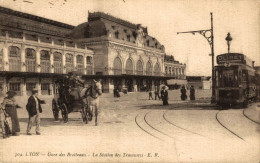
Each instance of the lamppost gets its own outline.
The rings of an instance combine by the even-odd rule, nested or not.
[[[186,33],[193,33],[191,34],[195,35],[195,33],[199,33],[200,34],[205,38],[206,38],[211,48],[212,64],[212,92],[211,103],[215,103],[215,85],[216,81],[214,69],[214,42],[213,25],[213,16],[212,12],[210,13],[211,17],[211,28],[206,30],[191,31],[181,32],[177,32],[177,34]]]

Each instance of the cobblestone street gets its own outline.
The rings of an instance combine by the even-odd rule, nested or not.
[[[25,107],[27,99],[17,98],[22,108],[18,110],[18,114],[21,128],[21,136],[13,137],[6,139],[0,139],[1,143],[3,158],[2,162],[44,162],[76,161],[79,162],[97,162],[108,161],[113,162],[117,161],[126,162],[134,161],[159,162],[190,162],[213,162],[221,161],[258,162],[260,154],[259,147],[259,103],[252,104],[246,109],[239,109],[219,110],[219,108],[209,103],[211,94],[210,90],[205,90],[197,91],[197,101],[181,101],[179,90],[169,91],[169,106],[162,106],[162,101],[148,100],[148,93],[132,93],[124,94],[119,98],[114,98],[112,94],[103,94],[101,101],[101,111],[99,119],[99,125],[95,127],[93,121],[88,124],[83,123],[79,112],[69,113],[69,123],[64,123],[61,119],[61,114],[59,121],[54,121],[51,108],[51,98],[41,97],[46,100],[47,104],[43,106],[43,112],[41,115],[41,123],[42,135],[26,136],[26,129],[28,117]]]

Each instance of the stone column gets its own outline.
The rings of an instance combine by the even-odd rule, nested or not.
[[[3,94],[5,95],[7,91],[8,84],[6,78],[4,78],[3,85]]]
[[[50,73],[54,73],[54,60],[53,51],[51,48],[50,53]]]
[[[25,48],[23,44],[21,47],[21,72],[25,72],[26,70],[25,56]]]
[[[126,85],[126,81],[125,78],[122,78],[122,87],[123,89]]]
[[[20,78],[22,79],[21,86],[21,94],[22,96],[27,95],[26,92],[26,78]]]
[[[137,84],[136,79],[133,79],[133,84],[134,90],[132,91],[137,92]]]
[[[76,67],[77,63],[76,58],[76,53],[74,53],[73,58],[73,67],[74,71],[76,71]]]
[[[38,46],[36,49],[36,72],[41,72],[40,61],[40,49]]]
[[[114,89],[113,79],[109,78],[111,79],[107,79],[107,86],[103,87],[105,88],[105,92],[106,91],[109,93],[113,93]]]
[[[38,91],[38,95],[41,95],[41,78],[39,78],[39,80],[36,86],[36,88]]]
[[[152,79],[152,87],[151,88],[153,92],[154,89],[154,79]]]
[[[83,74],[86,75],[87,73],[87,68],[86,64],[87,66],[86,61],[86,55],[84,55],[83,58],[83,65],[84,69]]]
[[[66,63],[66,56],[65,51],[63,51],[62,56],[62,71],[64,75],[66,72],[66,67],[65,69]]]
[[[3,64],[4,71],[9,71],[9,64],[8,57],[9,59],[8,54],[8,47],[7,42],[5,42],[3,48],[3,62],[4,66]]]

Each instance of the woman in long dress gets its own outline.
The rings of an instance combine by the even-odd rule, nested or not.
[[[12,135],[15,136],[19,136],[20,131],[20,127],[17,113],[17,108],[20,108],[20,106],[18,106],[14,98],[14,97],[16,94],[16,92],[12,91],[8,91],[7,93],[7,97],[5,97],[3,101],[2,106],[5,107],[5,110],[7,114],[11,117],[12,125]]]

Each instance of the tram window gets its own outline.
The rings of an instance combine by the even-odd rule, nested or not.
[[[231,87],[236,85],[236,82],[234,78],[234,71],[232,70],[225,70],[227,71],[223,71],[223,81],[224,87]]]
[[[243,70],[242,73],[242,81],[246,81],[246,71]]]

